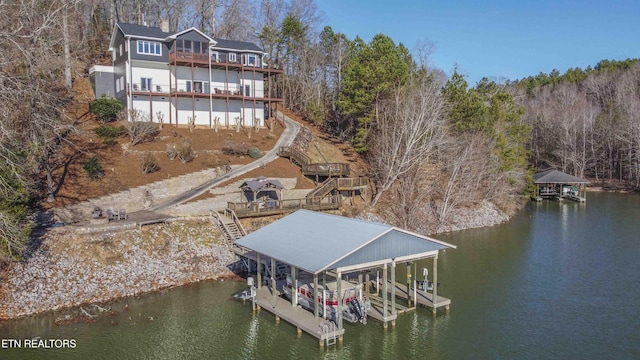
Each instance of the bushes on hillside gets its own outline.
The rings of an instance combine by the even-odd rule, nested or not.
[[[142,170],[144,174],[147,174],[152,173],[160,169],[159,165],[157,164],[157,160],[155,156],[150,152],[145,152],[142,158]]]
[[[83,163],[83,169],[87,175],[91,180],[98,180],[104,176],[104,172],[102,168],[98,158],[94,156],[95,157],[90,157],[85,159]]]
[[[191,162],[194,158],[194,152],[192,148],[191,143],[185,140],[177,150],[177,155],[181,162],[186,163]]]
[[[101,98],[97,99],[90,103],[89,109],[91,113],[95,114],[98,121],[103,123],[108,122],[114,121],[117,119],[118,115],[124,108],[122,104],[117,100],[113,98],[108,97],[103,94]]]
[[[153,140],[154,137],[159,134],[159,129],[157,124],[151,122],[137,121],[133,121],[129,122],[125,122],[124,128],[127,130],[131,144],[134,145],[144,142]]]
[[[261,158],[263,154],[262,153],[258,148],[254,147],[248,149],[248,154],[252,159],[256,159]]]
[[[225,140],[224,144],[222,148],[222,152],[227,155],[247,155],[248,152],[248,148],[245,144],[230,140]]]
[[[128,132],[123,126],[118,126],[102,125],[94,129],[94,133],[103,140],[104,143],[108,144],[115,143],[115,139],[124,135]]]

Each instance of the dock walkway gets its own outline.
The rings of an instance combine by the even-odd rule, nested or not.
[[[278,296],[273,295],[270,288],[266,287],[262,287],[256,290],[256,302],[259,308],[274,314],[277,322],[282,319],[296,327],[299,334],[303,331],[319,339],[321,347],[328,340],[336,339],[337,338],[342,339],[345,329],[338,329],[331,326],[330,322],[321,318],[316,318],[313,313],[298,306],[294,306],[288,301]]]

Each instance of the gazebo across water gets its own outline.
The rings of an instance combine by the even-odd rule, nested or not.
[[[534,182],[536,185],[537,200],[541,200],[545,198],[561,199],[566,198],[576,201],[582,202],[586,201],[586,185],[590,182],[581,178],[567,174],[558,170],[552,169],[534,175]]]

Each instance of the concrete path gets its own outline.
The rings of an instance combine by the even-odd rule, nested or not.
[[[278,158],[277,152],[280,146],[291,146],[300,129],[300,125],[282,113],[278,113],[279,117],[284,119],[286,126],[283,132],[274,147],[262,157],[250,163],[233,170],[221,177],[211,180],[200,185],[167,201],[158,204],[147,210],[154,211],[159,211],[188,201],[208,191],[209,189],[229,180],[244,174],[257,168]]]

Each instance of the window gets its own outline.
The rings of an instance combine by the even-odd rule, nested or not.
[[[159,42],[147,41],[139,40],[137,41],[138,49],[138,54],[157,55],[159,56],[162,55],[161,45]]]
[[[247,96],[251,96],[251,90],[250,85],[245,85],[245,91],[244,95]]]
[[[192,90],[192,82],[188,80],[186,82],[186,92],[191,92]]]
[[[120,92],[120,81],[119,78],[116,82],[116,92]]]
[[[216,51],[215,51],[211,53],[211,60],[214,62],[219,62],[220,60],[219,53]]]
[[[248,55],[247,56],[247,63],[244,65],[252,66],[256,66],[257,64],[257,56],[254,54],[250,54]]]
[[[119,46],[119,55],[122,56],[123,54],[123,46],[121,43]]]
[[[141,78],[141,90],[144,91],[151,91],[152,85],[152,79],[150,78]]]
[[[229,52],[228,57],[229,62],[234,63],[237,61],[236,54],[237,53],[230,53]]]

